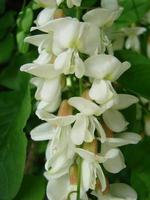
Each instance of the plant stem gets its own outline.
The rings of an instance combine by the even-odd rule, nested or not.
[[[78,171],[78,179],[77,192],[77,200],[80,200],[80,192],[81,178],[81,168],[82,160],[83,159],[79,158],[79,162]]]

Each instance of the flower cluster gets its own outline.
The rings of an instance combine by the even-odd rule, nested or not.
[[[114,174],[119,172],[126,167],[123,154],[118,147],[129,144],[135,144],[139,142],[141,138],[137,133],[126,132],[128,123],[120,110],[124,109],[138,102],[138,99],[134,96],[126,94],[118,94],[115,90],[116,81],[124,72],[130,68],[130,63],[126,62],[121,63],[116,57],[112,55],[112,45],[106,31],[120,15],[123,9],[118,4],[116,0],[112,0],[112,4],[106,0],[101,0],[101,7],[89,11],[82,17],[82,21],[76,18],[67,17],[59,7],[63,0],[36,0],[44,8],[39,14],[35,22],[36,26],[31,29],[43,32],[41,34],[30,36],[26,38],[26,42],[30,43],[38,47],[39,57],[31,63],[22,66],[21,70],[36,76],[30,80],[37,88],[35,96],[37,103],[37,116],[45,122],[32,130],[30,135],[34,141],[48,140],[48,145],[46,151],[45,177],[48,179],[47,192],[48,199],[53,200],[85,200],[89,199],[87,192],[92,190],[91,195],[103,200],[120,199],[124,199],[137,200],[137,193],[128,185],[120,183],[109,184],[109,181],[104,172],[104,169],[109,172]],[[69,97],[67,99],[61,98],[68,85],[68,80],[71,87],[76,83],[80,83],[80,95]],[[67,0],[67,7],[81,6],[81,0]],[[72,78],[76,82],[71,82]],[[83,81],[85,82],[83,91]],[[79,90],[79,86],[75,87]]]

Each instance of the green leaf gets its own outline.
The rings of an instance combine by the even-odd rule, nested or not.
[[[6,35],[9,30],[10,33],[10,31],[15,25],[15,12],[13,11],[8,11],[10,12],[6,12],[5,15],[3,15],[0,19],[0,25],[1,23],[0,30],[0,39],[1,39]]]
[[[97,1],[95,0],[90,1],[92,0],[82,0],[81,8],[82,6],[85,7],[90,7],[94,5]]]
[[[131,68],[120,77],[119,83],[121,83],[123,87],[139,94],[140,95],[145,97],[146,98],[150,99],[150,88],[149,84],[150,80],[150,60],[142,55],[139,54],[131,51],[124,50],[116,52],[116,56],[122,61],[129,61],[131,64]]]
[[[0,63],[3,63],[8,61],[12,54],[14,47],[14,39],[13,35],[9,33],[6,37],[5,39],[0,41]]]
[[[131,177],[131,183],[137,192],[138,194],[138,200],[149,200],[150,198],[150,171],[149,169],[139,170],[135,170],[137,169],[133,170]]]
[[[150,160],[147,158],[149,158],[150,146],[150,137],[146,137],[146,135],[144,138],[139,144],[135,145],[129,145],[124,148],[124,153],[126,160],[127,165],[131,172],[131,183],[132,185],[136,190],[138,194],[138,199],[141,200],[149,200],[150,198],[150,166]]]
[[[28,52],[28,53],[24,55],[16,54],[14,58],[11,61],[10,65],[3,70],[0,75],[0,85],[1,85],[10,89],[20,90],[21,89],[21,85],[20,83],[22,80],[23,73],[21,72],[20,71],[20,67],[23,63],[27,63],[32,61],[32,60],[36,58],[37,54],[37,52],[33,51],[32,52]]]
[[[0,0],[0,14],[2,14],[4,12],[5,8],[5,1],[7,0]]]
[[[18,47],[19,52],[24,54],[28,52],[29,46],[29,44],[24,42],[24,40],[26,36],[26,35],[23,31],[19,31],[21,32],[18,32],[16,37],[17,41]]]
[[[14,198],[20,187],[23,176],[26,156],[26,145],[27,143],[25,135],[23,132],[23,129],[29,116],[31,108],[30,101],[29,79],[29,75],[22,74],[22,79],[20,82],[21,86],[21,90],[17,91],[5,92],[1,92],[0,97],[0,111],[1,109],[0,116],[0,200],[9,200]]]
[[[33,12],[31,8],[28,7],[26,8],[22,11],[21,12],[19,17],[17,21],[18,26],[20,30],[25,31],[23,32],[28,33],[32,24],[33,18]]]
[[[141,20],[142,18],[149,9],[150,7],[150,1],[148,0],[120,0],[120,4],[124,9],[122,14],[117,21],[117,25],[118,24],[123,27],[123,26],[127,26],[133,24],[131,23],[135,23]]]
[[[24,177],[23,182],[20,190],[18,194],[14,200],[43,200],[45,195],[45,182],[44,178],[40,176],[27,175],[25,176]]]

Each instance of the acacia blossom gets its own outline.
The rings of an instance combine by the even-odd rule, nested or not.
[[[37,47],[39,55],[37,59],[32,62],[22,66],[20,70],[34,75],[30,82],[37,87],[35,95],[37,102],[37,106],[36,115],[45,122],[31,130],[31,138],[36,141],[48,141],[46,151],[45,176],[48,180],[47,191],[47,196],[49,200],[89,200],[88,193],[92,189],[91,195],[103,200],[123,200],[127,199],[132,200],[137,200],[137,193],[128,185],[121,183],[108,184],[107,178],[103,169],[114,174],[119,172],[126,167],[125,163],[125,159],[119,147],[129,144],[136,144],[142,139],[139,134],[127,131],[128,122],[120,111],[138,102],[138,98],[132,95],[124,94],[118,94],[116,90],[115,85],[122,74],[131,67],[129,62],[121,62],[114,56],[109,54],[111,50],[112,45],[106,30],[111,27],[114,22],[121,14],[123,8],[119,6],[117,0],[111,0],[111,7],[110,0],[101,0],[101,7],[91,10],[84,14],[82,23],[79,19],[66,16],[59,7],[64,0],[35,0],[39,5],[44,8],[38,15],[35,21],[35,26],[31,28],[32,31],[37,30],[41,32],[40,34],[27,37],[25,41]],[[78,79],[86,81],[86,95],[81,91],[79,95],[69,95],[64,100],[63,95],[66,91],[68,78],[75,80],[77,84]],[[80,6],[82,0],[67,0],[67,7]],[[97,190],[97,183],[101,186]],[[72,80],[71,86],[72,88],[74,83]]]

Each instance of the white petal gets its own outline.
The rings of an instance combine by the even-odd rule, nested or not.
[[[57,126],[66,126],[71,124],[75,121],[76,117],[74,115],[62,116],[56,116],[52,114],[48,114],[50,113],[43,111],[45,110],[37,110],[36,113],[37,116],[41,119],[46,121],[52,125]]]
[[[104,167],[108,172],[113,173],[117,173],[119,172],[126,167],[125,163],[124,162],[124,158],[122,153],[118,148],[119,153],[114,157],[113,156],[111,160],[111,158],[106,160],[103,164]],[[110,149],[109,151],[111,151]]]
[[[80,78],[84,75],[85,71],[85,67],[84,63],[81,58],[80,58],[78,53],[76,53],[75,56],[74,60],[75,58],[75,74],[77,78]]]
[[[124,94],[118,94],[118,103],[112,107],[115,109],[124,109],[132,105],[133,104],[137,103],[139,101],[138,98],[132,95]]]
[[[113,183],[115,184],[110,184],[110,192],[114,197],[118,197],[124,199],[138,200],[137,199],[137,194],[135,190],[128,185],[123,183]]]
[[[106,135],[104,130],[100,123],[97,119],[98,118],[93,117],[93,120],[95,124],[95,127],[97,131],[98,135],[100,138],[100,140],[102,143],[105,142],[106,138]]]
[[[98,163],[96,166],[97,170],[97,175],[99,179],[101,184],[101,188],[102,192],[106,189],[106,179],[101,167]]]
[[[119,9],[118,0],[102,0],[101,2],[101,6],[104,8],[111,10],[115,10]]]
[[[94,9],[88,12],[83,16],[83,20],[86,22],[89,22],[94,24],[100,27],[107,26],[111,26],[115,20],[119,17],[122,11],[122,8],[119,9],[114,11],[109,9],[101,8],[97,8],[95,9]]]
[[[56,9],[54,8],[52,9],[50,8],[46,8],[42,10],[38,15],[36,21],[37,26],[41,26],[47,23],[49,20],[53,19],[53,15],[54,15]]]
[[[78,7],[81,5],[82,0],[72,0],[73,4]]]
[[[51,64],[45,64],[41,65],[43,64],[38,65],[40,64],[28,63],[30,64],[26,64],[20,67],[22,68],[19,70],[27,72],[33,75],[37,76],[41,78],[47,78],[47,79],[56,77],[57,76],[61,73],[59,72],[55,70],[54,71],[54,66]]]
[[[41,88],[39,88],[39,99],[37,100],[42,100],[48,102],[54,101],[55,97],[59,94],[58,93],[62,92],[61,91],[60,78],[59,77],[57,78],[48,80],[47,78],[44,82],[43,80],[43,84]]]
[[[81,148],[76,148],[75,150],[77,154],[78,154],[84,159],[89,162],[95,162],[96,156],[95,154],[89,151],[85,150]]]
[[[82,190],[87,191],[90,189],[91,179],[93,174],[91,173],[92,167],[93,165],[87,161],[85,160],[82,161],[82,167],[81,165],[82,169],[81,167],[82,171],[81,176],[82,180],[81,178],[82,182],[82,184],[84,189]]]
[[[124,133],[118,133],[120,134],[115,133],[115,137],[113,138],[107,138],[106,142],[105,143],[105,144],[110,146],[111,147],[118,147],[123,146],[129,144],[136,144],[141,140],[141,136],[135,133],[126,132]]]
[[[99,80],[95,79],[93,83],[91,89],[90,87],[89,94],[90,98],[96,101],[97,103],[102,104],[103,104],[109,101],[113,96],[114,95],[116,94],[113,88],[112,87],[110,82],[108,81],[103,80]]]
[[[41,34],[32,36],[26,37],[24,41],[33,45],[40,47],[41,49],[44,48],[48,50],[50,53],[52,48],[52,44],[53,38],[52,33],[48,33],[50,34]]]
[[[56,133],[56,128],[55,128],[47,123],[44,123],[36,127],[32,130],[30,134],[31,134],[31,138],[36,141],[49,140],[51,140]]]
[[[52,56],[52,55],[45,50],[42,50],[39,55],[37,59],[33,61],[33,63],[40,64],[47,64],[51,62]]]
[[[85,99],[81,97],[73,97],[69,99],[68,102],[70,105],[74,107],[82,113],[86,115],[99,115],[100,110],[99,106],[96,105],[96,104],[89,100]]]
[[[100,32],[99,28],[94,25],[90,23],[84,23],[86,22],[82,23],[82,33],[79,34],[81,34],[80,38],[80,42],[78,47],[80,52],[83,53],[87,54],[88,55],[93,55],[98,51],[101,40],[100,42]]]
[[[103,112],[103,119],[106,124],[111,130],[115,132],[119,132],[124,131],[127,127],[128,123],[125,119],[123,115],[119,111],[111,109],[107,110],[104,114]]]
[[[86,116],[81,114],[79,114],[76,116],[76,120],[72,128],[71,132],[71,136],[72,142],[76,145],[81,145],[85,139],[86,132],[88,125],[88,120]]]
[[[111,55],[99,54],[101,55],[96,55],[89,58],[85,61],[85,66],[86,68],[85,75],[93,78],[100,79],[105,79],[113,81],[118,79],[130,66],[128,62],[121,63],[117,58]]]
[[[71,72],[69,71],[71,64],[71,60],[73,51],[70,49],[66,51],[65,51],[58,55],[58,56],[55,61],[54,66],[56,70],[59,70],[66,74],[68,74]]]
[[[54,178],[49,179],[47,187],[47,192],[46,190],[47,195],[50,200],[61,200],[66,198],[67,194],[68,187],[69,183],[69,179],[68,175],[65,175],[58,179],[54,179]],[[58,189],[59,187],[59,191],[58,193]]]
[[[55,97],[55,101],[47,102],[43,101],[39,101],[39,103],[37,105],[37,110],[44,110],[48,112],[55,112],[58,108],[60,106],[61,100],[61,95],[58,93],[59,94]]]

